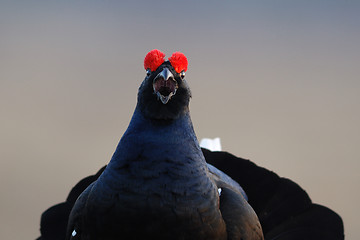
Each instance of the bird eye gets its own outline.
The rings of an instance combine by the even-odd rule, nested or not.
[[[151,74],[151,70],[149,69],[146,70],[146,75],[149,76]]]
[[[181,79],[184,79],[185,75],[185,71],[181,71],[180,74]]]

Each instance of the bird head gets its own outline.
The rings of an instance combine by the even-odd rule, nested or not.
[[[169,120],[177,118],[188,110],[188,106],[191,95],[190,90],[185,80],[185,74],[188,64],[186,56],[182,53],[178,52],[173,53],[169,59],[165,60],[165,54],[155,48],[147,54],[144,60],[144,67],[146,71],[146,76],[139,89],[138,100],[138,105],[145,116],[154,119]]]

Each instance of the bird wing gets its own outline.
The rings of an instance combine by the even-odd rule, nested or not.
[[[227,175],[220,170],[216,168],[210,164],[207,164],[210,172],[211,176],[219,190],[220,200],[220,210],[223,218],[226,224],[226,228],[228,236],[228,239],[243,239],[260,240],[264,239],[262,229],[259,221],[257,216],[255,212],[252,208],[247,201],[247,197],[244,191],[239,184]]]
[[[212,177],[215,181],[219,183],[220,182],[227,185],[234,190],[241,194],[247,200],[248,200],[247,196],[245,192],[241,186],[239,184],[226,174],[212,165],[211,164],[207,164],[210,174],[211,172]]]
[[[69,216],[66,234],[71,234],[71,236],[66,236],[66,239],[78,239],[76,235],[80,235],[79,230],[80,226],[78,225],[81,224],[81,217],[82,217],[84,213],[84,209],[90,193],[91,189],[95,182],[92,182],[80,195],[77,199],[69,215]]]

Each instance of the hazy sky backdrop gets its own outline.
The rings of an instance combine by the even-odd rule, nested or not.
[[[145,76],[142,59],[150,49],[158,48],[169,56],[175,51],[182,51],[190,59],[186,78],[194,95],[190,104],[192,120],[199,139],[206,137],[220,137],[225,150],[252,161],[300,184],[308,193],[313,201],[330,207],[343,217],[347,239],[359,239],[360,163],[360,1],[309,0],[293,1],[282,0],[266,1],[213,0],[185,1],[93,1],[0,1],[0,239],[35,239],[39,234],[40,215],[48,207],[65,199],[72,186],[82,178],[95,172],[109,161],[121,136],[126,129],[135,106],[138,87]]]

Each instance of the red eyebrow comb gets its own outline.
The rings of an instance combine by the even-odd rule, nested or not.
[[[183,53],[179,52],[174,52],[170,58],[168,59],[173,67],[174,67],[175,71],[179,73],[182,71],[187,71],[188,61],[186,57]]]
[[[150,69],[150,71],[154,71],[165,61],[164,56],[165,58],[165,54],[160,51],[161,50],[154,49],[147,53],[145,57],[144,62],[144,67],[146,70]],[[188,61],[186,57],[183,53],[179,52],[174,52],[168,59],[170,63],[173,67],[177,73],[179,73],[183,71],[185,72],[187,71]]]
[[[147,53],[147,54],[145,57],[144,62],[144,66],[145,70],[149,69],[152,71],[154,71],[165,61],[164,56],[165,58],[165,54],[160,51],[156,49],[154,49]]]

